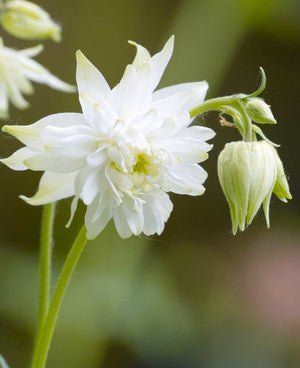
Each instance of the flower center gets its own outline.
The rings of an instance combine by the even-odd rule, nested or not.
[[[133,165],[132,170],[133,168],[133,173],[139,174],[143,174],[147,176],[155,176],[159,175],[159,173],[158,169],[160,165],[158,162],[154,162],[156,161],[155,157],[147,155],[148,154],[143,153],[136,155],[136,163]]]

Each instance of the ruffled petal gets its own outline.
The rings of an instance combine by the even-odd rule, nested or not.
[[[31,205],[42,205],[54,202],[67,197],[74,195],[74,180],[77,173],[76,172],[64,174],[45,172],[41,178],[38,191],[34,196],[30,198],[23,195],[19,197],[21,198]]]
[[[110,106],[103,96],[98,93],[93,92],[84,90],[80,93],[79,98],[82,108],[83,113],[86,120],[89,125],[97,129],[98,132],[106,134],[110,131],[115,124],[118,118],[117,112],[113,111],[111,104]]]
[[[120,206],[120,210],[122,210],[126,218],[126,220],[130,229],[134,235],[139,235],[143,230],[144,224],[143,205],[143,201],[142,201],[138,198],[134,198],[127,196],[125,196],[121,205]]]
[[[119,206],[114,208],[113,209],[113,218],[116,229],[121,238],[127,238],[131,236],[132,235],[132,231],[129,226],[127,220],[126,216],[121,206]]]
[[[35,171],[49,171],[57,173],[68,173],[76,171],[80,169],[86,163],[85,159],[81,158],[77,158],[64,157],[57,155],[45,153],[46,154],[40,154],[36,155],[32,154],[28,158],[23,160],[25,167]]]
[[[152,235],[156,233],[159,235],[164,231],[165,223],[168,219],[173,208],[173,205],[167,194],[160,189],[154,188],[153,190],[141,196],[144,201],[145,202],[143,206],[144,224],[143,230],[144,234],[148,236]]]
[[[205,161],[208,157],[208,151],[213,147],[205,142],[201,141],[191,137],[174,137],[172,138],[166,139],[161,142],[161,147],[172,154],[179,164],[180,162],[185,163],[199,163]]]
[[[150,105],[152,96],[151,77],[151,71],[149,66],[146,63],[142,68],[137,71],[133,65],[128,65],[120,82],[112,91],[111,102],[115,111],[119,114],[119,119],[128,122],[148,110]]]
[[[168,192],[170,191],[179,194],[185,194],[193,196],[200,195],[204,193],[205,189],[202,184],[206,180],[207,176],[206,172],[203,168],[196,164],[178,164],[166,169],[162,173],[162,179],[161,185],[162,189]]]
[[[152,107],[157,110],[162,114],[170,116],[176,116],[181,114],[186,111],[190,110],[201,103],[204,99],[208,88],[207,82],[203,81],[201,82],[187,83],[165,88],[161,90],[154,92],[153,96],[153,100]]]
[[[78,113],[61,113],[57,114],[53,114],[41,119],[35,123],[30,125],[23,126],[19,125],[5,125],[2,130],[14,136],[24,144],[33,149],[42,152],[46,151],[45,150],[43,142],[41,138],[41,131],[48,126],[65,127],[71,127],[75,125],[85,125],[86,123],[82,114]]]
[[[92,239],[96,238],[102,231],[105,227],[112,216],[112,202],[107,192],[103,194],[96,198],[95,198],[92,204],[87,207],[85,218],[85,222],[87,230],[87,238]]]

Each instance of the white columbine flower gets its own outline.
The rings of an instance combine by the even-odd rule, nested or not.
[[[35,56],[41,52],[43,48],[41,45],[34,47],[18,51],[4,46],[0,37],[0,118],[8,118],[9,100],[15,106],[21,110],[29,106],[28,102],[23,98],[22,94],[33,94],[33,87],[31,81],[47,85],[55,89],[67,92],[73,92],[76,90],[74,86],[67,84],[51,74],[48,70],[31,58]]]
[[[211,145],[204,142],[214,136],[214,132],[209,128],[197,126],[188,127],[192,122],[188,111],[202,102],[208,87],[206,82],[185,83],[161,89],[154,92],[170,59],[173,49],[173,37],[171,37],[161,52],[151,57],[146,49],[132,42],[137,48],[137,53],[133,63],[127,66],[120,83],[111,89],[100,72],[90,63],[80,51],[77,52],[77,80],[80,101],[83,113],[62,113],[48,116],[29,126],[5,126],[4,130],[15,136],[26,145],[2,162],[16,170],[40,170],[45,171],[41,179],[38,192],[31,198],[21,197],[30,204],[39,205],[49,203],[75,195],[72,205],[72,217],[80,198],[87,207],[85,221],[88,239],[96,238],[112,217],[120,237],[124,238],[142,233],[149,235],[156,233],[161,234],[172,209],[172,204],[166,191],[195,196],[203,194],[205,189],[202,185],[208,174],[197,164],[207,159]]]

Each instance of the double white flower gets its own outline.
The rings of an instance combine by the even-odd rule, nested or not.
[[[0,118],[8,118],[9,101],[13,103],[13,105],[20,109],[24,109],[29,105],[22,95],[23,94],[33,94],[33,87],[31,81],[47,85],[55,89],[67,92],[73,92],[75,91],[74,87],[62,81],[53,75],[45,68],[31,58],[35,56],[41,52],[43,48],[41,45],[34,47],[18,51],[4,46],[0,37]]]
[[[72,205],[72,218],[80,198],[87,206],[85,221],[88,238],[96,238],[112,217],[119,235],[124,238],[142,233],[148,235],[161,233],[173,207],[167,191],[195,196],[203,194],[205,189],[202,185],[208,174],[197,164],[207,159],[207,152],[213,147],[205,142],[214,136],[214,132],[209,128],[197,126],[189,127],[191,121],[189,110],[203,102],[208,86],[206,82],[187,83],[164,88],[154,92],[170,59],[173,49],[173,36],[164,47],[162,51],[152,57],[146,49],[132,42],[137,48],[137,53],[133,63],[127,66],[120,83],[111,89],[100,72],[90,63],[80,51],[77,52],[77,84],[83,113],[62,113],[48,116],[29,126],[4,126],[5,130],[27,145],[2,162],[16,170],[40,170],[45,171],[41,179],[38,192],[32,198],[22,197],[31,205],[42,205],[75,195]]]

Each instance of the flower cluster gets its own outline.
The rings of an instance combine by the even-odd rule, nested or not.
[[[31,125],[25,126],[5,126],[3,130],[13,135],[26,145],[2,162],[16,170],[24,170],[28,169],[45,171],[41,179],[38,192],[31,198],[22,196],[29,204],[40,205],[73,196],[71,219],[76,209],[78,200],[81,199],[87,207],[85,218],[88,239],[95,238],[112,218],[120,236],[124,238],[142,233],[148,235],[161,233],[172,210],[172,203],[167,192],[172,192],[194,196],[203,194],[205,189],[202,185],[207,176],[206,172],[197,164],[207,159],[211,145],[205,142],[214,136],[214,132],[209,128],[191,125],[189,110],[203,102],[208,86],[206,82],[185,83],[161,89],[154,92],[170,59],[173,49],[173,37],[171,37],[162,50],[152,57],[145,48],[132,42],[138,49],[133,63],[127,66],[120,83],[111,89],[100,72],[96,69],[80,51],[77,52],[77,82],[82,113],[62,113],[48,116]]]

